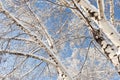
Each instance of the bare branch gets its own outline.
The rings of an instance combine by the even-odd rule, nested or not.
[[[12,37],[14,38],[4,37],[0,37],[0,39],[9,40],[15,40],[28,42],[35,42],[31,39],[20,38]]]
[[[45,58],[41,56],[39,56],[32,54],[25,53],[16,51],[6,50],[0,50],[0,53],[3,54],[10,54],[23,56],[30,57],[36,59],[41,60],[48,63],[53,65],[56,66],[56,64],[48,59]]]
[[[110,4],[110,18],[111,24],[115,25],[114,24],[114,0],[109,0]]]
[[[0,2],[0,6],[3,10],[6,15],[10,18],[13,18],[11,19],[17,23],[15,24],[19,24],[18,25],[21,29],[22,30],[28,34],[34,41],[38,43],[38,45],[46,50],[47,53],[48,51],[48,53],[51,58],[52,60],[53,58],[53,60],[57,66],[56,67],[60,69],[61,69],[61,70],[63,74],[64,76],[65,74],[65,77],[69,78],[71,80],[72,78],[65,67],[60,61],[52,50],[42,41],[40,40],[42,39],[38,39],[38,37],[33,33],[29,31],[31,30],[27,29],[26,28],[22,23],[23,22],[21,22],[12,15],[5,9],[3,7],[2,2]]]
[[[105,18],[104,9],[105,5],[104,7],[104,0],[97,0],[98,6],[98,11],[99,9],[98,13],[99,11],[99,19],[104,19]]]
[[[24,74],[22,76],[20,79],[22,79],[27,75],[29,74],[38,67],[44,62],[41,62],[34,67]]]

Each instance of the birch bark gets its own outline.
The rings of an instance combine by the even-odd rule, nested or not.
[[[83,8],[87,9],[86,10],[86,14],[90,14],[89,15],[96,23],[97,21],[97,23],[100,28],[101,29],[106,29],[104,30],[102,30],[104,32],[102,33],[101,34],[101,30],[97,30],[93,28],[85,16],[81,11],[81,13],[78,13],[78,11],[76,12],[77,11],[72,9],[73,13],[75,13],[79,18],[80,16],[80,15],[83,17],[81,18],[85,18],[83,19],[87,22],[88,26],[92,27],[91,31],[95,40],[100,46],[103,52],[112,63],[115,67],[118,73],[120,74],[120,57],[118,51],[119,53],[118,49],[119,51],[119,43],[117,45],[117,42],[115,46],[113,43],[115,42],[111,43],[110,42],[103,37],[106,37],[102,35],[106,34],[106,35],[109,34],[111,32],[113,32],[117,34],[117,32],[114,28],[112,24],[111,24],[105,20],[104,10],[103,3],[101,0],[98,0],[98,1],[99,10],[93,6],[88,7],[88,5],[91,5],[89,2],[84,0],[84,1],[82,0],[78,2],[82,2],[79,4],[84,6]],[[76,9],[78,9],[77,7],[80,5],[77,5],[77,3],[73,0],[73,2],[76,7]],[[108,37],[111,35],[106,36],[109,38],[113,38],[112,37]],[[110,40],[112,41],[116,39],[117,38]],[[105,28],[103,27],[104,25],[105,27]],[[65,4],[68,2],[64,3]],[[94,12],[94,16],[93,14]],[[110,31],[106,31],[108,30]],[[107,34],[105,33],[107,32]],[[114,35],[113,37],[115,37]],[[117,41],[119,42],[119,40]],[[111,28],[113,29],[110,29]],[[118,36],[119,38],[119,35]],[[82,15],[81,14],[82,13]]]
[[[99,19],[99,14],[98,16],[99,12],[97,11],[99,11],[96,7],[91,4],[88,0],[80,0],[78,4],[80,5],[78,6],[80,6],[86,11],[86,15],[87,13],[89,17],[90,16],[93,21],[97,23],[99,27],[105,34],[112,42],[118,49],[117,55],[118,54],[120,54],[120,35],[116,30],[113,25],[109,23],[106,19],[106,17],[102,19]]]

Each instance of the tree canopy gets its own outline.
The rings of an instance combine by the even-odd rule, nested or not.
[[[102,80],[100,79],[107,80],[118,80],[120,77],[120,19],[120,15],[119,17],[120,9],[120,0],[0,0],[0,79],[3,80]]]

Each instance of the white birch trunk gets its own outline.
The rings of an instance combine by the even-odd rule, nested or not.
[[[106,34],[108,38],[112,41],[113,44],[110,44],[108,40],[104,40],[106,39],[102,36],[98,34],[100,33],[101,34],[100,32],[95,32],[95,30],[93,31],[92,32],[97,43],[101,46],[102,50],[110,60],[117,70],[117,71],[120,75],[120,55],[119,57],[120,51],[120,36],[116,30],[115,30],[114,26],[107,21],[105,17],[104,12],[103,2],[99,0],[98,1],[99,10],[96,9],[98,8],[96,8],[86,0],[82,0],[80,1],[79,2],[80,6],[82,6],[86,12],[86,14],[88,14],[91,18],[91,19],[97,23],[100,28],[104,33],[105,34]]]
[[[105,20],[104,9],[103,5],[101,8],[100,6],[104,4],[102,4],[103,2],[99,0],[97,0],[101,3],[98,3],[99,7],[99,12],[101,13],[98,13],[98,11],[94,6],[90,6],[92,5],[87,1],[83,0],[85,1],[82,0],[77,2],[80,2],[80,6],[81,4],[86,11],[86,14],[89,14],[90,16],[98,25],[107,36],[109,39],[113,39],[110,41],[113,41],[114,44],[111,43],[102,36],[103,35],[105,34],[102,34],[101,36],[101,31],[99,30],[94,29],[94,26],[92,30],[91,29],[93,36],[96,41],[100,46],[103,52],[112,63],[115,67],[118,73],[120,74],[120,58],[119,54],[120,54],[118,50],[119,48],[118,46],[120,45],[119,42],[119,35],[115,29],[112,24],[111,24]],[[78,13],[74,10],[72,8],[73,13],[75,13],[78,17],[80,16],[79,13]],[[75,2],[76,5],[78,6],[74,0],[72,1]],[[118,35],[113,35],[113,33],[116,34]],[[118,41],[118,43],[115,42]],[[110,34],[111,32],[111,36]]]
[[[103,52],[103,54],[104,52],[107,57],[112,63],[115,67],[117,71],[119,74],[120,76],[120,55],[114,54],[117,53],[117,49],[114,45],[104,38],[104,36],[102,36],[99,30],[95,32],[93,32],[93,36],[96,41],[100,46]]]
[[[99,13],[98,12],[99,10],[95,7],[87,0],[80,0],[78,4],[80,5],[78,6],[82,6],[82,7],[86,12],[86,14],[90,14],[87,16],[90,16],[92,20],[96,22],[101,30],[106,34],[106,35],[118,49],[118,53],[117,51],[118,55],[120,52],[120,35],[116,30],[113,25],[109,23],[106,19],[106,18],[99,19],[99,14],[98,16]]]

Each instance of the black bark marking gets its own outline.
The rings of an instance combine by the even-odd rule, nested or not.
[[[58,62],[55,63],[58,65]]]
[[[77,3],[78,3],[82,0],[78,0]]]
[[[51,49],[53,49],[53,45],[52,44]]]
[[[17,26],[22,26],[19,24],[17,24]]]
[[[51,57],[52,57],[52,55],[48,55]]]
[[[55,62],[54,58],[52,56],[52,58],[54,61]]]
[[[95,40],[99,43],[97,44],[103,45],[101,44],[103,40],[103,39],[104,38],[100,37],[97,39]]]
[[[112,35],[113,35],[113,31],[112,33],[109,34]]]
[[[35,41],[38,41],[37,37],[36,39],[35,37]]]
[[[0,11],[5,14],[7,12],[4,11]]]
[[[55,63],[58,64],[58,62],[53,58],[52,58]]]
[[[96,30],[98,31],[93,31],[93,36],[96,41],[99,45],[103,46],[102,43],[102,42],[104,39],[105,38],[101,37],[100,32],[100,30]]]
[[[64,75],[65,74],[61,74],[62,78]]]
[[[101,45],[102,48],[103,46],[103,44],[99,44]]]
[[[104,51],[110,46],[111,47],[110,43],[109,45],[108,43],[104,49]]]
[[[67,77],[67,75],[64,76]]]
[[[91,17],[95,17],[95,20],[99,20],[99,17],[96,15],[94,15],[98,13],[96,12],[93,11],[93,13],[90,9],[89,11],[87,7],[86,10],[88,10],[89,16]]]
[[[113,47],[111,50],[115,51],[114,50]]]
[[[98,16],[95,16],[95,20],[99,20]]]
[[[41,47],[44,47],[44,45],[41,45]],[[45,50],[47,50],[46,47]]]
[[[37,43],[40,45],[41,45],[41,43]]]
[[[100,3],[100,0],[98,0],[98,3]]]
[[[95,17],[95,13],[97,12],[90,12],[90,10],[87,12],[90,13],[90,17]]]
[[[34,36],[34,38],[37,38],[37,36]]]
[[[117,46],[117,48],[120,48],[120,46]]]
[[[107,56],[108,58],[109,56],[109,54],[111,54],[105,51],[105,53]]]
[[[101,20],[102,19],[105,17],[101,16]]]
[[[87,7],[86,10],[89,10]]]
[[[115,54],[114,57],[118,55],[116,54]]]
[[[118,73],[120,76],[120,71]]]
[[[21,31],[22,30],[25,28],[21,27]]]
[[[120,63],[120,56],[119,54],[118,59],[119,65]]]
[[[107,56],[108,56],[108,58],[110,53],[106,51],[105,50],[109,47],[107,46],[112,46],[109,44],[107,44],[105,48],[103,48],[104,51]]]

